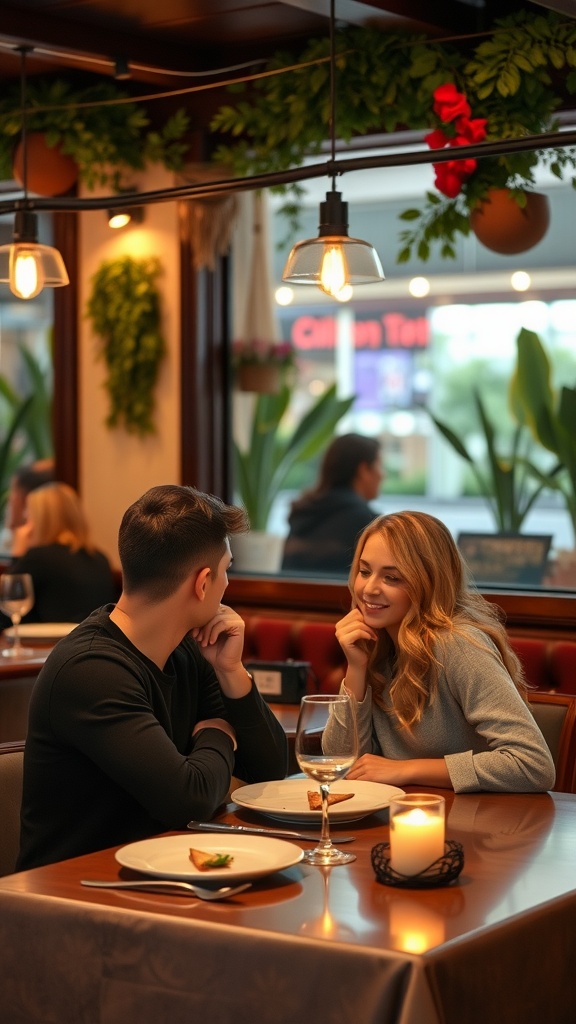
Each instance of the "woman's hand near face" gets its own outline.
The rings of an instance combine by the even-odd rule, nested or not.
[[[337,623],[335,629],[337,639],[345,655],[350,668],[366,669],[368,661],[368,654],[364,647],[360,645],[360,641],[376,642],[378,637],[375,631],[367,625],[358,609],[354,609]]]
[[[348,665],[345,681],[346,687],[353,693],[357,700],[364,700],[366,685],[365,677],[369,654],[364,642],[370,645],[376,642],[378,637],[375,631],[367,625],[358,609],[354,609],[336,624],[336,637],[345,655]]]

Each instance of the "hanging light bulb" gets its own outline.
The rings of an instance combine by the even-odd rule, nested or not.
[[[57,249],[38,243],[37,216],[32,211],[18,210],[15,216],[13,240],[11,244],[0,246],[0,281],[7,282],[13,294],[22,299],[34,298],[45,287],[55,287],[67,285],[70,281],[62,257]]]
[[[39,294],[44,287],[57,287],[69,284],[69,279],[62,256],[57,249],[38,243],[37,215],[28,209],[27,174],[26,95],[25,58],[30,47],[20,47],[21,59],[22,152],[22,178],[24,193],[22,208],[17,210],[15,217],[13,240],[11,244],[0,246],[0,282],[8,283],[13,294],[22,299],[30,299]]]
[[[325,202],[320,204],[320,220],[318,237],[296,243],[289,255],[283,274],[283,281],[293,284],[314,284],[336,299],[347,286],[374,283],[385,279],[377,252],[370,243],[348,236],[347,202],[342,201],[340,192],[332,190],[327,193]]]
[[[378,254],[372,245],[365,241],[348,237],[348,204],[342,201],[341,193],[335,190],[335,173],[332,177],[332,190],[326,194],[326,201],[320,204],[320,220],[318,237],[299,242],[291,249],[282,277],[283,281],[292,284],[313,284],[338,300],[347,286],[375,283],[384,280],[384,274]],[[335,41],[335,0],[330,0],[330,122],[331,164],[335,166],[336,133],[335,128],[335,72],[336,64]]]
[[[346,261],[343,246],[335,242],[334,244],[328,243],[325,245],[320,274],[320,283],[322,288],[326,293],[335,297],[340,293],[348,281]]]

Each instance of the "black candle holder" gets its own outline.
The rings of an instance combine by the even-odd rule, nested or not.
[[[444,854],[420,873],[408,876],[395,871],[390,865],[389,853],[390,849],[390,843],[380,843],[373,847],[371,853],[371,861],[378,881],[383,884],[397,887],[412,888],[429,888],[445,886],[454,881],[459,875],[464,865],[464,852],[462,844],[454,840],[446,840]]]

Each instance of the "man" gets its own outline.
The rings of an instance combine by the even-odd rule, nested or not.
[[[221,604],[231,560],[229,535],[246,531],[248,524],[244,511],[189,487],[166,485],[150,489],[125,512],[118,541],[124,588],[117,604],[99,608],[54,648],[39,676],[30,705],[29,732],[25,750],[21,845],[18,869],[25,869],[170,830],[183,830],[190,819],[209,819],[225,799],[233,773],[248,782],[284,777],[287,769],[287,742],[283,731],[241,663],[245,624],[232,609]]]

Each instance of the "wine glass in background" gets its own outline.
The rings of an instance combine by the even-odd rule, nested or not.
[[[0,610],[11,619],[13,628],[13,645],[1,651],[2,656],[13,658],[24,658],[34,656],[34,651],[21,646],[19,628],[21,618],[29,612],[34,604],[34,592],[31,574],[14,574],[4,573],[0,578]]]
[[[315,694],[302,697],[295,742],[295,754],[299,766],[304,773],[319,784],[322,806],[322,826],[321,837],[317,846],[304,854],[304,860],[310,864],[329,866],[348,863],[356,859],[354,854],[342,852],[333,845],[330,837],[328,803],[331,783],[345,776],[358,757],[358,744],[355,705],[347,694]]]

